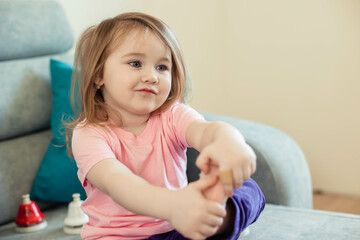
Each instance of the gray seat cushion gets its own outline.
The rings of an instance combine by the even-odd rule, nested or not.
[[[360,240],[360,216],[356,215],[314,210],[293,208],[267,204],[260,218],[250,227],[251,233],[243,240],[257,240],[261,239],[272,240],[337,240]]]

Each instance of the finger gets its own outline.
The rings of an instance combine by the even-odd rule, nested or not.
[[[225,205],[220,204],[220,203],[209,201],[209,203],[207,207],[207,211],[212,214],[214,214],[214,215],[222,218],[226,216],[226,210]]]
[[[203,171],[200,172],[199,177],[208,177],[217,176],[218,174],[218,166],[214,164],[211,163],[207,166],[209,166],[209,171],[206,175]]]
[[[225,195],[226,197],[231,198],[233,195],[233,185],[231,184],[224,184],[223,186]]]
[[[244,168],[243,171],[243,177],[244,179],[243,178],[244,181],[248,179],[249,177],[250,179],[251,173],[251,165],[249,165],[249,166]]]
[[[206,154],[201,153],[200,154],[196,160],[196,165],[202,172],[206,174],[209,173],[210,169],[210,158],[205,155]]]
[[[251,167],[251,175],[255,173],[257,165],[256,162],[256,157],[253,162],[252,160]]]
[[[214,227],[218,227],[221,226],[224,220],[224,218],[222,217],[212,215],[212,216],[206,218],[206,222],[205,223],[209,225]]]
[[[218,177],[216,176],[211,176],[213,177],[201,178],[194,183],[197,189],[201,191],[203,191],[207,190],[207,189],[212,187],[217,183],[218,179]]]
[[[205,237],[206,238],[211,236],[215,234],[219,228],[219,227],[210,226],[208,225],[203,225],[205,226],[201,226],[201,228],[199,230],[201,235]]]
[[[243,181],[242,180],[238,180],[236,181],[235,181],[234,185],[234,189],[237,189],[241,187],[243,183]]]
[[[244,174],[242,169],[237,170],[239,171],[233,171],[233,177],[234,181],[233,188],[234,189],[241,187],[241,186],[243,182],[243,178]]]
[[[200,232],[196,233],[195,233],[193,238],[190,239],[199,240],[203,240],[207,238],[207,236]]]
[[[218,175],[222,184],[228,184],[232,185],[233,183],[233,171],[230,169],[226,170],[222,170],[218,172]]]
[[[228,170],[220,170],[218,174],[221,182],[223,185],[224,191],[226,196],[228,197],[232,197],[233,193],[234,185],[234,180],[233,173],[234,171],[230,169],[226,169]]]
[[[251,169],[250,173],[251,171],[250,177],[256,170],[256,158],[257,158],[255,153],[253,149],[248,145],[247,145],[250,154],[249,154],[248,158],[250,162]]]

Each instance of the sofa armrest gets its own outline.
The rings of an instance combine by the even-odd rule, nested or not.
[[[267,203],[302,208],[312,208],[312,189],[310,173],[306,159],[302,151],[295,141],[281,131],[265,125],[253,122],[230,117],[223,116],[212,114],[202,113],[207,121],[215,121],[219,120],[229,123],[241,132],[250,146],[254,149],[257,157],[257,171],[252,177],[257,183],[265,195]],[[188,173],[189,181],[197,180],[199,171],[194,163],[198,153],[195,149],[188,149]]]

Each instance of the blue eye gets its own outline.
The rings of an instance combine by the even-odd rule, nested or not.
[[[159,65],[158,67],[157,65],[157,70],[162,71],[166,71],[168,69],[167,66],[163,65]]]
[[[131,67],[140,68],[141,66],[141,65],[140,61],[131,61],[133,62],[129,62],[129,65],[133,66]]]

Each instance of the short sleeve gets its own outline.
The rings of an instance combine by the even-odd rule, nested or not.
[[[102,160],[112,158],[116,158],[114,153],[111,148],[109,138],[104,130],[90,126],[83,126],[74,128],[72,139],[72,149],[73,153],[78,169],[78,175],[79,179],[84,186],[86,186],[86,177],[88,172],[94,165]]]
[[[179,144],[180,144],[185,148],[191,146],[187,143],[186,138],[186,132],[191,123],[198,120],[204,120],[204,117],[199,113],[188,105],[184,104],[177,103],[171,107],[168,113],[169,122],[174,133],[175,134]]]

